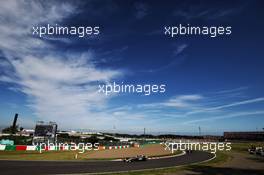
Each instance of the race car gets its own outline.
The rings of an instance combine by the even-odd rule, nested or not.
[[[257,147],[256,150],[255,154],[257,155],[264,156],[264,151],[262,147]]]
[[[248,150],[249,153],[252,154],[263,156],[264,156],[264,151],[263,147],[259,147],[251,146]]]
[[[255,154],[256,150],[256,147],[252,146],[248,149],[249,154]]]
[[[123,161],[128,163],[133,162],[142,161],[146,161],[148,159],[147,156],[143,155],[138,155],[135,157],[125,158]]]
[[[186,154],[191,154],[193,151],[191,149],[187,149],[185,150]]]

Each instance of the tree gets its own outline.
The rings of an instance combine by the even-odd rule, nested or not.
[[[18,131],[19,126],[17,124],[13,130],[13,126],[9,126],[9,127],[3,129],[2,132],[2,133],[6,133],[10,134],[18,132],[19,130]]]
[[[93,144],[98,142],[100,140],[94,135],[93,135],[90,137],[85,139],[84,141],[88,143],[92,143]]]

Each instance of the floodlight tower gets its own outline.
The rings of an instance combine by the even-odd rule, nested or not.
[[[12,134],[15,134],[16,132],[16,125],[18,117],[18,116],[17,112],[14,117],[12,128]]]

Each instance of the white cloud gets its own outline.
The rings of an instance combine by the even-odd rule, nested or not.
[[[104,112],[92,112],[96,109],[99,109],[106,105],[109,97],[98,93],[97,82],[107,82],[122,75],[122,71],[97,68],[93,63],[94,56],[89,51],[84,53],[69,53],[57,51],[55,46],[49,44],[44,40],[32,37],[30,32],[33,25],[44,23],[59,23],[67,17],[73,14],[76,9],[72,4],[66,3],[49,5],[51,4],[40,1],[15,1],[14,0],[1,2],[0,10],[0,41],[0,49],[5,57],[8,61],[0,65],[4,72],[0,77],[0,81],[15,85],[17,90],[27,95],[28,99],[28,106],[32,109],[39,120],[51,121],[55,121],[59,123],[61,127],[74,128],[105,128],[113,118]]]
[[[181,108],[195,108],[199,106],[193,103],[204,98],[202,95],[196,94],[189,94],[187,95],[179,95],[164,101],[165,102],[156,103],[144,104],[138,105],[138,106],[150,108],[155,107],[155,108],[172,107],[180,109]]]
[[[195,101],[199,100],[203,98],[203,96],[196,94],[192,94],[194,95],[183,95],[177,96],[171,99],[170,98],[167,102],[161,103],[165,106],[167,106],[181,108],[193,107],[193,106],[192,102]]]
[[[141,19],[145,17],[148,13],[148,8],[147,4],[143,3],[136,2],[134,6],[135,6],[135,16],[137,19]]]
[[[41,1],[25,1],[11,0],[1,2],[0,11],[0,34],[1,32],[0,39],[1,41],[0,46],[1,50],[5,55],[14,56],[24,54],[33,53],[37,50],[47,48],[51,46],[41,39],[31,37],[32,26],[39,24],[46,23],[50,23],[61,22],[62,20],[76,12],[76,7],[68,3],[57,4],[55,1],[53,6],[51,3],[45,3]]]

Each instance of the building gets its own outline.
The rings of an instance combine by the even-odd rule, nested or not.
[[[34,129],[23,129],[23,130],[18,132],[19,135],[24,136],[33,136],[35,131]]]
[[[264,141],[264,131],[257,131],[253,132],[253,131],[251,132],[224,132],[224,139],[231,140],[249,140]]]

